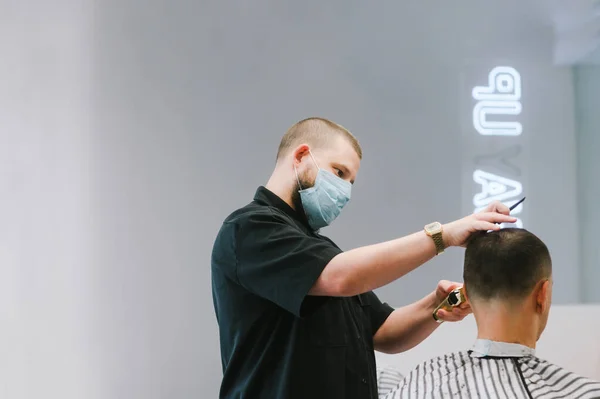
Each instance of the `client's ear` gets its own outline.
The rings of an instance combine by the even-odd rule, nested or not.
[[[466,283],[465,285],[463,282],[462,291],[465,297],[466,301],[468,301],[468,296]]]
[[[549,307],[551,302],[551,282],[548,280],[542,280],[537,284],[536,291],[536,311],[539,313],[545,313]]]

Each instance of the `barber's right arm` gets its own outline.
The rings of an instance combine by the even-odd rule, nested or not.
[[[429,260],[436,255],[436,249],[433,239],[423,231],[414,234],[390,241],[362,247],[340,253],[330,260],[309,292],[309,295],[322,296],[352,296],[371,291],[388,284],[408,273]],[[445,247],[456,246],[464,246],[470,235],[478,231],[499,230],[499,223],[513,223],[517,220],[509,215],[509,208],[498,202],[494,202],[483,211],[444,225],[442,236]]]

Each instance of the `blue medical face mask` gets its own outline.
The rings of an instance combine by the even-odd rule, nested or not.
[[[315,231],[330,224],[335,219],[339,216],[343,207],[347,204],[351,197],[351,183],[342,179],[330,172],[320,168],[312,155],[309,151],[310,156],[317,167],[318,171],[315,181],[314,186],[303,190],[298,175],[296,167],[295,168],[296,175],[300,189],[299,192],[302,205],[310,226]]]

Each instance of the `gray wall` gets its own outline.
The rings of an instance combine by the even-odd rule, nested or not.
[[[516,1],[495,5],[489,2],[394,4],[375,6],[360,2],[283,2],[103,1],[88,7],[64,0],[45,7],[31,2],[0,1],[0,46],[7,59],[0,67],[7,79],[0,96],[4,200],[0,267],[7,279],[0,279],[1,342],[0,387],[12,398],[173,398],[216,397],[221,376],[217,328],[211,303],[209,258],[213,240],[225,215],[250,201],[257,186],[265,183],[271,171],[279,139],[289,125],[308,115],[322,115],[344,124],[358,136],[366,153],[350,204],[341,219],[324,232],[346,249],[415,232],[431,220],[449,221],[464,215],[467,166],[471,87],[484,84],[490,68],[504,62],[519,68],[524,78],[523,123],[529,127],[522,167],[527,171],[527,225],[549,243],[556,262],[556,302],[578,302],[580,277],[578,262],[576,213],[575,164],[571,70],[551,67],[552,31],[533,9]],[[454,250],[380,291],[381,298],[399,306],[432,290],[439,278],[461,279],[462,250]],[[555,221],[557,208],[567,216]]]
[[[582,299],[586,302],[600,302],[600,294],[597,284],[600,279],[600,253],[598,244],[595,239],[597,227],[600,222],[600,212],[598,212],[598,206],[600,195],[600,159],[598,155],[600,150],[600,66],[579,66],[574,69],[575,95],[577,130],[577,148],[578,184],[580,232],[581,241],[580,246],[582,289],[584,295]]]
[[[103,339],[94,325],[94,304],[104,298],[103,292],[95,290],[94,264],[91,243],[94,228],[91,203],[90,93],[91,87],[90,73],[92,36],[89,3],[60,1],[49,2],[0,1],[0,204],[0,398],[108,398],[103,392],[105,367],[97,356],[97,343]]]

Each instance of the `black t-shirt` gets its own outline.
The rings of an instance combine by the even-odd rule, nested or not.
[[[260,187],[251,203],[228,216],[222,226],[214,244],[211,262],[213,299],[219,327],[223,373],[220,398],[327,399],[377,398],[377,393],[373,336],[394,309],[383,303],[371,292],[352,297],[330,297],[308,296],[308,292],[331,259],[342,252],[331,240],[310,230],[304,216],[296,212],[282,200],[264,187]]]

